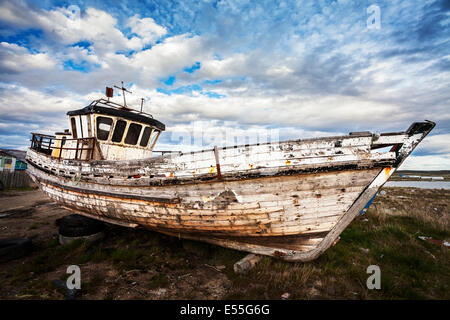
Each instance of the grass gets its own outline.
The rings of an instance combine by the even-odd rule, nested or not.
[[[404,190],[388,189],[386,196],[379,196],[366,214],[355,219],[340,236],[340,241],[317,259],[308,263],[291,263],[265,257],[244,276],[233,273],[233,263],[244,257],[246,253],[192,241],[187,241],[143,230],[134,230],[118,227],[109,227],[105,239],[95,243],[76,241],[67,245],[60,245],[56,238],[34,243],[34,254],[8,269],[7,264],[0,264],[0,297],[12,298],[7,289],[24,298],[61,299],[61,295],[51,284],[51,277],[63,279],[67,277],[64,269],[71,264],[80,265],[83,273],[89,265],[95,271],[97,265],[102,267],[82,283],[82,295],[100,294],[102,288],[107,288],[106,293],[98,299],[113,299],[125,289],[135,288],[133,299],[151,298],[150,291],[160,288],[178,288],[171,293],[180,299],[195,299],[208,296],[209,289],[201,284],[216,279],[223,290],[222,299],[280,299],[282,294],[289,293],[291,299],[450,299],[450,250],[446,247],[421,240],[418,236],[429,236],[435,239],[450,240],[448,201],[450,192],[413,192],[405,194]],[[381,290],[370,290],[366,288],[367,268],[371,265],[378,265],[381,271]],[[226,267],[221,273],[204,265]]]
[[[158,274],[154,276],[153,276],[149,282],[147,286],[150,289],[164,288],[165,287],[169,284],[169,281],[166,275],[162,274]]]
[[[94,292],[98,290],[104,282],[104,277],[98,274],[95,274],[89,281],[85,281],[82,285],[81,290],[84,292]]]
[[[372,206],[366,214],[358,218],[341,234],[339,242],[314,261],[304,264],[291,264],[269,258],[265,258],[245,276],[231,276],[233,287],[227,298],[278,299],[283,292],[289,292],[293,298],[309,298],[311,291],[315,293],[313,298],[323,298],[327,299],[340,298],[349,299],[354,298],[377,299],[450,299],[450,252],[448,248],[427,242],[417,238],[421,235],[430,236],[435,239],[450,239],[450,233],[445,224],[430,219],[423,213],[414,210],[414,206],[421,208],[424,204],[413,200],[414,205],[403,207],[397,198],[389,199],[388,204],[407,211],[411,215],[389,215],[377,213],[377,206]],[[366,271],[369,265],[378,265],[381,270],[382,290],[368,290],[365,284],[369,275]],[[427,203],[436,199],[432,192],[418,197]],[[385,204],[386,199],[382,199],[380,204]]]

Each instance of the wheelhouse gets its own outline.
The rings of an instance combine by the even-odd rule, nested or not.
[[[94,101],[84,108],[67,112],[70,130],[56,133],[56,137],[52,136],[33,134],[32,147],[53,157],[66,159],[89,160],[93,159],[116,160],[128,160],[151,157],[153,149],[161,133],[165,129],[165,125],[147,113],[134,110],[104,99]]]

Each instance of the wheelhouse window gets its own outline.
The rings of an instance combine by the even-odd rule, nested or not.
[[[126,121],[122,120],[118,120],[115,125],[115,126],[112,138],[112,142],[119,142],[119,144],[122,140],[123,135],[126,127]]]
[[[134,123],[131,123],[128,129],[128,131],[124,142],[127,144],[132,145],[136,145],[137,142],[140,135],[141,129],[142,129],[142,125]]]
[[[141,138],[140,145],[142,147],[146,147],[148,143],[152,130],[151,128],[147,126],[144,130]]]
[[[97,138],[100,140],[107,140],[109,136],[109,132],[110,133],[113,121],[111,118],[105,117],[100,117],[97,117]]]
[[[71,117],[71,123],[72,135],[74,139],[77,139],[77,133],[76,122],[74,117]]]
[[[89,127],[89,121],[88,116],[84,115],[80,116],[80,129],[81,137],[86,138],[84,137],[89,137],[90,132]]]
[[[153,130],[152,136],[151,137],[150,148],[152,149],[154,146],[158,138],[161,131],[157,130]]]

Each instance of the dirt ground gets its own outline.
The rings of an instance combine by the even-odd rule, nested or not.
[[[57,235],[58,231],[55,225],[55,220],[71,213],[68,210],[62,209],[45,196],[41,191],[37,190],[31,191],[6,191],[0,193],[0,224],[1,238],[26,237],[41,240],[47,239]]]
[[[0,299],[63,299],[71,297],[59,284],[64,283],[68,275],[66,271],[69,265],[77,265],[81,268],[82,288],[76,299],[279,299],[283,298],[294,299],[411,299],[417,298],[436,299],[450,299],[450,248],[422,240],[417,236],[430,236],[436,239],[450,241],[449,218],[450,191],[391,188],[387,188],[376,199],[366,214],[357,218],[341,236],[341,240],[318,259],[310,263],[289,263],[266,257],[246,275],[236,275],[233,271],[233,264],[247,254],[245,253],[196,242],[181,240],[145,230],[135,230],[107,224],[104,240],[94,243],[77,242],[67,245],[59,245],[57,219],[73,213],[58,206],[49,200],[38,190],[0,192],[0,238],[26,237],[32,239],[33,251],[26,257],[6,262],[0,261]],[[367,276],[366,267],[371,264],[379,264],[383,271],[383,289],[378,291],[368,290],[364,283]]]
[[[65,293],[50,282],[65,278],[68,264],[77,264],[82,270],[83,283],[89,288],[95,286],[97,290],[88,290],[83,292],[82,299],[182,299],[186,298],[199,299],[222,299],[230,287],[230,280],[214,266],[204,263],[194,263],[195,267],[186,272],[181,268],[172,272],[165,272],[164,278],[158,274],[163,270],[151,268],[143,270],[117,266],[114,262],[123,259],[127,265],[134,257],[127,257],[127,254],[115,249],[117,243],[126,250],[128,246],[123,243],[124,237],[144,234],[145,238],[166,239],[166,237],[144,230],[134,230],[111,225],[107,226],[106,234],[107,238],[103,240],[104,249],[109,250],[112,256],[111,260],[79,263],[78,257],[64,257],[65,262],[56,267],[51,266],[44,272],[29,271],[27,275],[21,273],[19,277],[11,278],[12,274],[17,275],[17,270],[34,262],[33,257],[39,256],[38,250],[49,249],[56,246],[65,247],[57,244],[58,234],[57,219],[74,213],[57,205],[50,200],[39,190],[31,191],[5,191],[0,193],[0,238],[31,238],[35,246],[35,250],[29,257],[4,263],[0,262],[0,299],[41,298],[46,299],[50,298],[63,299]],[[191,242],[175,240],[181,244],[180,250],[186,249],[194,252],[194,260],[196,252],[201,254],[205,248],[200,244],[198,249]],[[192,265],[193,261],[189,261],[190,257],[175,259],[175,263],[186,265]],[[76,244],[72,247],[68,246],[67,250],[77,251]],[[43,294],[36,294],[36,287],[38,291],[43,288]],[[164,288],[158,287],[159,282],[164,284]],[[40,269],[38,264],[35,269]],[[166,267],[163,263],[162,269]]]

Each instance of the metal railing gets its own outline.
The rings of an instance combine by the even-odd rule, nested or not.
[[[163,155],[169,153],[181,153],[181,151],[169,151],[163,150],[165,151],[161,150],[154,150],[151,152],[156,153],[161,153]]]
[[[153,118],[153,115],[142,111],[143,110],[140,111],[133,109],[127,106],[122,105],[102,98],[97,100],[92,101],[90,105],[88,106],[105,105],[107,106],[116,109],[121,110],[125,109],[130,112],[139,114],[143,114],[151,118]]]
[[[42,134],[32,133],[31,145],[31,149],[58,159],[83,160],[91,160],[93,159],[96,137],[71,139],[65,138],[57,138],[54,136]],[[72,143],[67,143],[70,141],[76,141],[76,147],[68,147],[65,145],[69,144],[72,145]],[[75,150],[75,153],[69,152],[65,152],[65,155],[63,157],[63,151],[69,151],[71,150]],[[57,156],[54,155],[55,149]],[[85,150],[84,156],[82,155]]]

